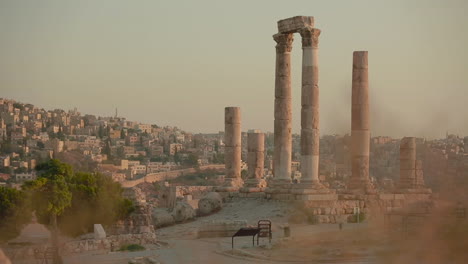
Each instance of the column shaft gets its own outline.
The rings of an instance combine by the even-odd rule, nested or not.
[[[368,51],[354,51],[353,56],[352,95],[351,126],[352,126],[351,139],[351,161],[352,173],[348,188],[353,189],[368,189],[371,187],[369,175],[369,151],[370,147],[369,114],[369,103],[368,68]]]
[[[291,54],[293,35],[289,33],[283,34],[279,33],[272,36],[277,43],[276,48],[275,92],[275,100],[274,115],[275,119],[274,124],[274,179],[277,180],[289,182],[291,181],[291,168],[292,146],[292,130],[291,91],[291,70],[290,66],[291,60]]]
[[[241,116],[239,107],[226,107],[225,110],[225,166],[226,173],[225,180],[226,185],[238,186],[241,181]]]
[[[404,137],[400,143],[400,171],[399,188],[414,188],[416,184],[416,141],[414,137]]]
[[[310,183],[319,184],[319,142],[320,138],[319,127],[319,88],[318,83],[319,79],[318,56],[318,38],[321,30],[313,28],[305,28],[300,31],[302,39],[302,47],[303,51],[302,64],[301,119],[301,182],[306,184]]]

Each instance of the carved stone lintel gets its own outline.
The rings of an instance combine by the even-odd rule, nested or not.
[[[307,47],[318,48],[319,38],[321,31],[320,29],[308,27],[306,27],[299,30],[299,32],[302,38],[302,47]]]
[[[279,33],[274,35],[273,34],[273,39],[277,42],[276,49],[277,53],[280,53],[291,52],[292,49],[293,35],[292,33]]]

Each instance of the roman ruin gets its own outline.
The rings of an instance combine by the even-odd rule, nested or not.
[[[248,169],[247,172],[247,178],[245,182],[244,187],[239,191],[244,192],[259,192],[263,191],[266,186],[266,182],[263,178],[264,170],[264,145],[265,137],[264,133],[258,132],[249,132],[247,138],[248,145],[247,164]]]
[[[291,80],[291,71],[290,67],[291,59],[291,53],[293,38],[293,33],[279,33],[274,35],[274,39],[277,43],[276,48],[276,64],[275,87],[274,126],[275,143],[274,144],[274,156],[273,160],[274,165],[275,185],[287,188],[291,181],[290,177],[291,173],[292,138],[292,115]]]
[[[406,137],[401,140],[400,145],[400,173],[399,184],[400,188],[412,188],[416,187],[416,141],[414,137]]]
[[[416,151],[417,146],[415,137],[403,137],[400,142],[400,176],[398,184],[398,188],[402,191],[419,192],[431,192],[425,186],[423,175],[422,161],[417,160]]]
[[[111,225],[96,223],[93,231],[63,243],[63,252],[69,263],[75,255],[101,255],[131,263],[193,263],[224,263],[228,258],[241,259],[254,263],[264,261],[308,263],[323,262],[346,262],[375,263],[379,253],[389,264],[387,248],[400,246],[398,242],[407,241],[393,235],[414,236],[410,229],[424,221],[426,225],[418,230],[421,240],[441,240],[445,247],[448,232],[455,237],[456,229],[447,229],[446,218],[453,226],[465,228],[466,211],[461,201],[452,202],[462,196],[436,191],[437,185],[447,184],[449,177],[452,185],[467,183],[468,159],[468,137],[462,138],[447,135],[446,140],[431,140],[431,147],[426,139],[410,137],[400,139],[379,136],[371,138],[369,90],[368,51],[353,51],[351,83],[351,132],[345,135],[320,135],[320,110],[318,48],[321,29],[315,28],[314,17],[297,16],[278,21],[278,33],[273,35],[276,51],[273,133],[252,130],[241,132],[241,107],[224,107],[224,132],[190,135],[190,140],[185,141],[186,134],[177,130],[170,133],[160,128],[140,126],[131,130],[144,131],[140,137],[134,136],[108,135],[115,141],[125,145],[121,149],[113,148],[114,152],[130,149],[128,156],[121,157],[121,165],[131,176],[122,181],[124,198],[134,201],[129,216]],[[291,56],[295,32],[300,34],[302,46],[300,135],[293,134]],[[169,162],[154,162],[142,154],[151,151],[152,142],[165,145],[160,149]],[[133,177],[130,167],[158,168],[158,172]],[[145,250],[130,254],[121,251],[130,244],[148,246]],[[270,222],[270,237],[264,236],[260,240],[261,222]],[[29,260],[36,257],[36,251],[23,249],[14,256],[28,255]],[[450,197],[442,211],[437,206],[442,194]],[[403,246],[393,253],[400,262],[413,263],[399,258],[399,254],[407,253]],[[438,183],[431,183],[427,174],[437,174]],[[416,245],[421,249],[420,255],[429,255],[427,247]],[[247,237],[246,232],[258,231],[255,244],[255,236]],[[117,171],[116,166],[108,162],[106,168]],[[19,244],[5,244],[11,250]],[[167,169],[168,163],[178,168],[174,170]],[[319,224],[330,224],[325,228]]]
[[[318,47],[320,29],[314,28],[314,17],[297,16],[292,18],[278,21],[278,33],[272,36],[276,43],[275,107],[274,112],[274,178],[272,184],[268,190],[269,193],[305,193],[314,192],[318,189],[324,190],[326,188],[319,182],[319,124]],[[301,125],[301,183],[291,190],[292,127],[291,76],[291,52],[294,33],[300,33],[302,40],[302,47],[303,51],[302,58]]]
[[[225,132],[224,136],[225,148],[225,168],[226,172],[224,184],[220,190],[223,191],[236,191],[242,186],[243,182],[241,178],[241,112],[239,107],[225,107]]]
[[[366,192],[372,192],[374,189],[370,181],[369,174],[369,150],[370,146],[369,103],[368,61],[368,51],[355,51],[353,54],[352,81],[351,135],[351,161],[352,171],[350,179],[348,183],[348,189],[353,190],[362,190]]]

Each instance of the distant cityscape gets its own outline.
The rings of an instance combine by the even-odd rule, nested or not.
[[[203,166],[213,166],[220,169],[224,163],[224,132],[209,134],[193,134],[176,127],[160,127],[155,124],[148,124],[128,120],[121,116],[105,117],[90,115],[83,115],[76,109],[66,111],[62,109],[48,110],[30,104],[8,99],[0,99],[0,179],[2,183],[19,183],[36,178],[35,165],[50,158],[56,158],[69,163],[78,169],[86,171],[98,171],[110,176],[116,181],[122,182],[135,180],[153,174],[175,171]],[[456,135],[447,135],[445,139],[429,140],[417,138],[418,159],[423,161],[424,178],[429,186],[436,188],[443,175],[456,181],[467,177],[468,169],[468,147],[468,137],[463,138]],[[350,139],[349,135],[323,135],[320,140],[320,178],[327,185],[337,188],[342,187],[351,170],[349,155]],[[371,144],[370,176],[375,183],[382,188],[391,188],[399,176],[399,140],[388,137],[372,137]],[[300,135],[293,135],[292,179],[300,180]],[[265,142],[265,178],[272,177],[273,133],[266,133]],[[242,170],[246,172],[247,140],[247,132],[242,132]]]

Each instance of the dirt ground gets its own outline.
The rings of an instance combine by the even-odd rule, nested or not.
[[[64,256],[65,264],[98,263],[127,264],[132,259],[150,257],[163,264],[192,263],[210,264],[225,263],[229,264],[242,263],[379,263],[387,264],[398,263],[465,263],[467,243],[466,234],[466,220],[462,222],[437,224],[426,220],[426,224],[418,226],[419,234],[405,234],[398,225],[386,229],[379,223],[372,222],[356,224],[344,224],[341,230],[337,224],[324,224],[318,225],[289,223],[291,233],[291,237],[284,237],[284,233],[280,226],[288,222],[289,217],[295,208],[291,204],[274,201],[240,199],[225,205],[221,211],[212,215],[198,218],[194,221],[163,228],[157,230],[158,245],[145,245],[146,250],[135,252],[96,252]],[[197,229],[204,220],[223,220],[246,220],[248,224],[255,225],[259,219],[270,219],[273,223],[273,239],[271,243],[265,238],[260,239],[259,245],[252,246],[252,237],[236,237],[234,249],[231,249],[231,237],[211,238],[197,238]],[[447,231],[441,236],[426,230]],[[13,263],[36,263],[29,261],[13,261]]]

